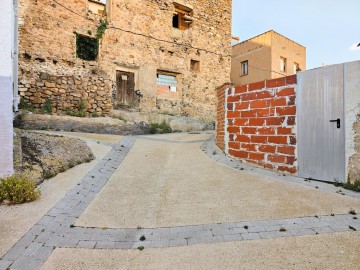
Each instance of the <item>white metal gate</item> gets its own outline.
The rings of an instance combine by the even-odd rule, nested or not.
[[[345,149],[344,106],[344,65],[340,64],[307,71],[298,74],[297,97],[298,108],[297,117],[298,159],[298,166],[299,176],[301,177],[332,182],[345,182]]]

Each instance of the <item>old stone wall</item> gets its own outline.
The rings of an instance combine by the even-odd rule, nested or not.
[[[348,180],[352,182],[356,181],[360,181],[360,115],[358,115],[357,120],[353,125],[353,129],[355,134],[354,143],[355,154],[353,154],[350,158],[348,172],[349,170],[348,176]]]
[[[26,101],[35,105],[39,110],[46,100],[50,100],[52,104],[52,113],[66,113],[67,111],[76,112],[80,110],[86,111],[87,113],[107,114],[111,111],[112,105],[110,92],[106,90],[110,88],[110,80],[109,80],[97,75],[93,75],[84,77],[80,76],[57,76],[41,73],[33,83],[24,83],[20,80],[19,87],[19,92],[21,97]],[[83,106],[86,108],[79,108]]]
[[[287,77],[254,83],[248,85],[226,88],[219,92],[219,99],[218,122],[223,118],[224,126],[218,123],[219,130],[217,132],[217,144],[220,148],[225,149],[226,153],[233,157],[238,158],[245,162],[269,169],[285,172],[293,174],[297,172],[296,161],[296,134],[295,130],[296,112],[296,97],[295,93],[296,75]],[[225,98],[225,107],[221,104]]]
[[[98,15],[88,12],[88,0],[69,1],[61,0],[46,0],[40,1],[20,0],[20,83],[29,91],[38,80],[41,73],[45,73],[51,76],[79,76],[83,78],[100,73],[104,79],[111,81],[105,90],[113,97],[113,104],[117,103],[116,71],[123,71],[135,73],[135,90],[140,90],[143,96],[138,105],[143,112],[167,112],[178,115],[191,116],[206,120],[215,120],[215,88],[230,80],[231,0],[210,1],[206,0],[191,1],[187,0],[175,1],[192,8],[193,22],[188,30],[181,30],[173,27],[172,22],[174,11],[174,2],[167,0],[115,0],[107,1],[106,14]],[[96,61],[84,61],[76,58],[76,33],[94,37],[101,20],[109,20],[109,25],[100,43],[99,53]],[[164,71],[176,74],[179,86],[176,96],[158,95],[156,79],[158,71]],[[200,69],[195,71],[191,69],[191,60],[200,61]]]

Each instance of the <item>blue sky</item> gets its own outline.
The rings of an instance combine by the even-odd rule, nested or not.
[[[307,69],[318,67],[323,64],[327,65],[358,60],[360,60],[360,46],[358,49],[354,44],[360,43],[360,0],[300,0],[296,1],[290,0],[233,0],[233,36],[239,36],[242,41],[272,29],[289,38],[299,43],[307,48]],[[352,45],[354,49],[349,49]]]

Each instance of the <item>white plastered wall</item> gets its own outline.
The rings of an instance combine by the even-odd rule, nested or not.
[[[0,63],[0,177],[7,176],[13,174],[13,98],[13,58],[14,36],[14,13],[13,0],[0,0],[0,7]]]

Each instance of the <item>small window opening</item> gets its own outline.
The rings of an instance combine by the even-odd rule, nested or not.
[[[190,67],[191,71],[195,72],[199,72],[200,70],[200,62],[196,60],[191,60],[191,62]]]
[[[173,17],[173,27],[175,28],[179,28],[179,14],[174,14]]]
[[[164,91],[177,92],[177,79],[176,74],[164,73],[158,73],[157,75],[157,79],[158,91]]]
[[[106,0],[88,0],[88,11],[94,14],[103,15],[106,9]]]
[[[245,61],[241,62],[241,75],[243,76],[248,75],[248,61]]]
[[[189,29],[189,28],[193,21],[192,12],[192,8],[176,3],[174,3],[175,9],[174,16],[173,14],[173,19],[172,23],[173,27],[178,29],[183,30]]]
[[[296,74],[296,73],[301,71],[300,66],[298,63],[294,63],[294,74]]]
[[[287,59],[283,57],[280,57],[280,71],[282,72],[286,72]]]
[[[98,40],[95,38],[90,37],[77,34],[76,35],[76,54],[78,58],[88,61],[95,61],[97,57],[98,53],[99,45]]]

